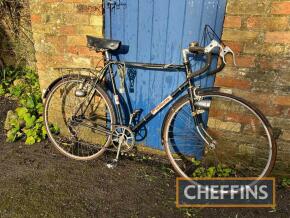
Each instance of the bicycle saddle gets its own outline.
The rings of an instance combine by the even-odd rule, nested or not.
[[[87,46],[96,50],[106,50],[113,51],[118,50],[121,45],[121,41],[116,40],[112,40],[90,36],[87,35]]]

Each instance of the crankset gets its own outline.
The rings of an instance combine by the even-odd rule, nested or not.
[[[131,151],[133,148],[135,144],[135,135],[131,130],[129,127],[123,126],[115,126],[115,129],[112,136],[112,142],[115,149],[119,149],[118,148],[120,144],[120,151],[121,153],[125,153]]]
[[[129,151],[133,149],[135,142],[135,136],[131,129],[129,127],[123,126],[115,126],[115,128],[112,137],[113,146],[117,149],[117,153],[115,159],[114,159],[110,162],[106,164],[108,168],[110,168],[111,169],[116,167],[119,158],[120,152],[124,153]]]

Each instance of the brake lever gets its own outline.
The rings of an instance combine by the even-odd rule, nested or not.
[[[221,50],[220,55],[222,58],[224,63],[227,64],[225,58],[228,53],[231,54],[232,54],[233,58],[234,65],[237,66],[235,56],[235,54],[230,47],[227,46],[222,49]]]
[[[225,58],[228,53],[232,54],[233,58],[234,65],[237,66],[236,62],[235,55],[231,48],[228,46],[223,47],[220,43],[215,40],[212,40],[210,44],[209,45],[205,47],[205,52],[208,53],[212,52],[215,48],[219,48],[220,50],[220,57],[222,57],[224,64],[227,64]]]

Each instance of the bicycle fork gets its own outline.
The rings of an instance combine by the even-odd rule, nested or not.
[[[190,83],[189,91],[190,99],[192,114],[195,124],[196,129],[201,138],[211,150],[216,148],[216,143],[217,143],[210,135],[207,131],[204,124],[202,117],[201,117],[204,112],[205,114],[208,109],[209,109],[211,105],[211,101],[209,100],[205,100],[200,96],[196,93],[196,87],[193,87]]]

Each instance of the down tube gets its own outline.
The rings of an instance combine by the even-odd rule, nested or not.
[[[143,126],[146,124],[160,112],[165,107],[171,102],[179,95],[183,92],[188,85],[188,81],[186,81],[182,84],[173,92],[159,104],[153,109],[137,124],[132,128],[133,133],[134,132],[138,130]]]

